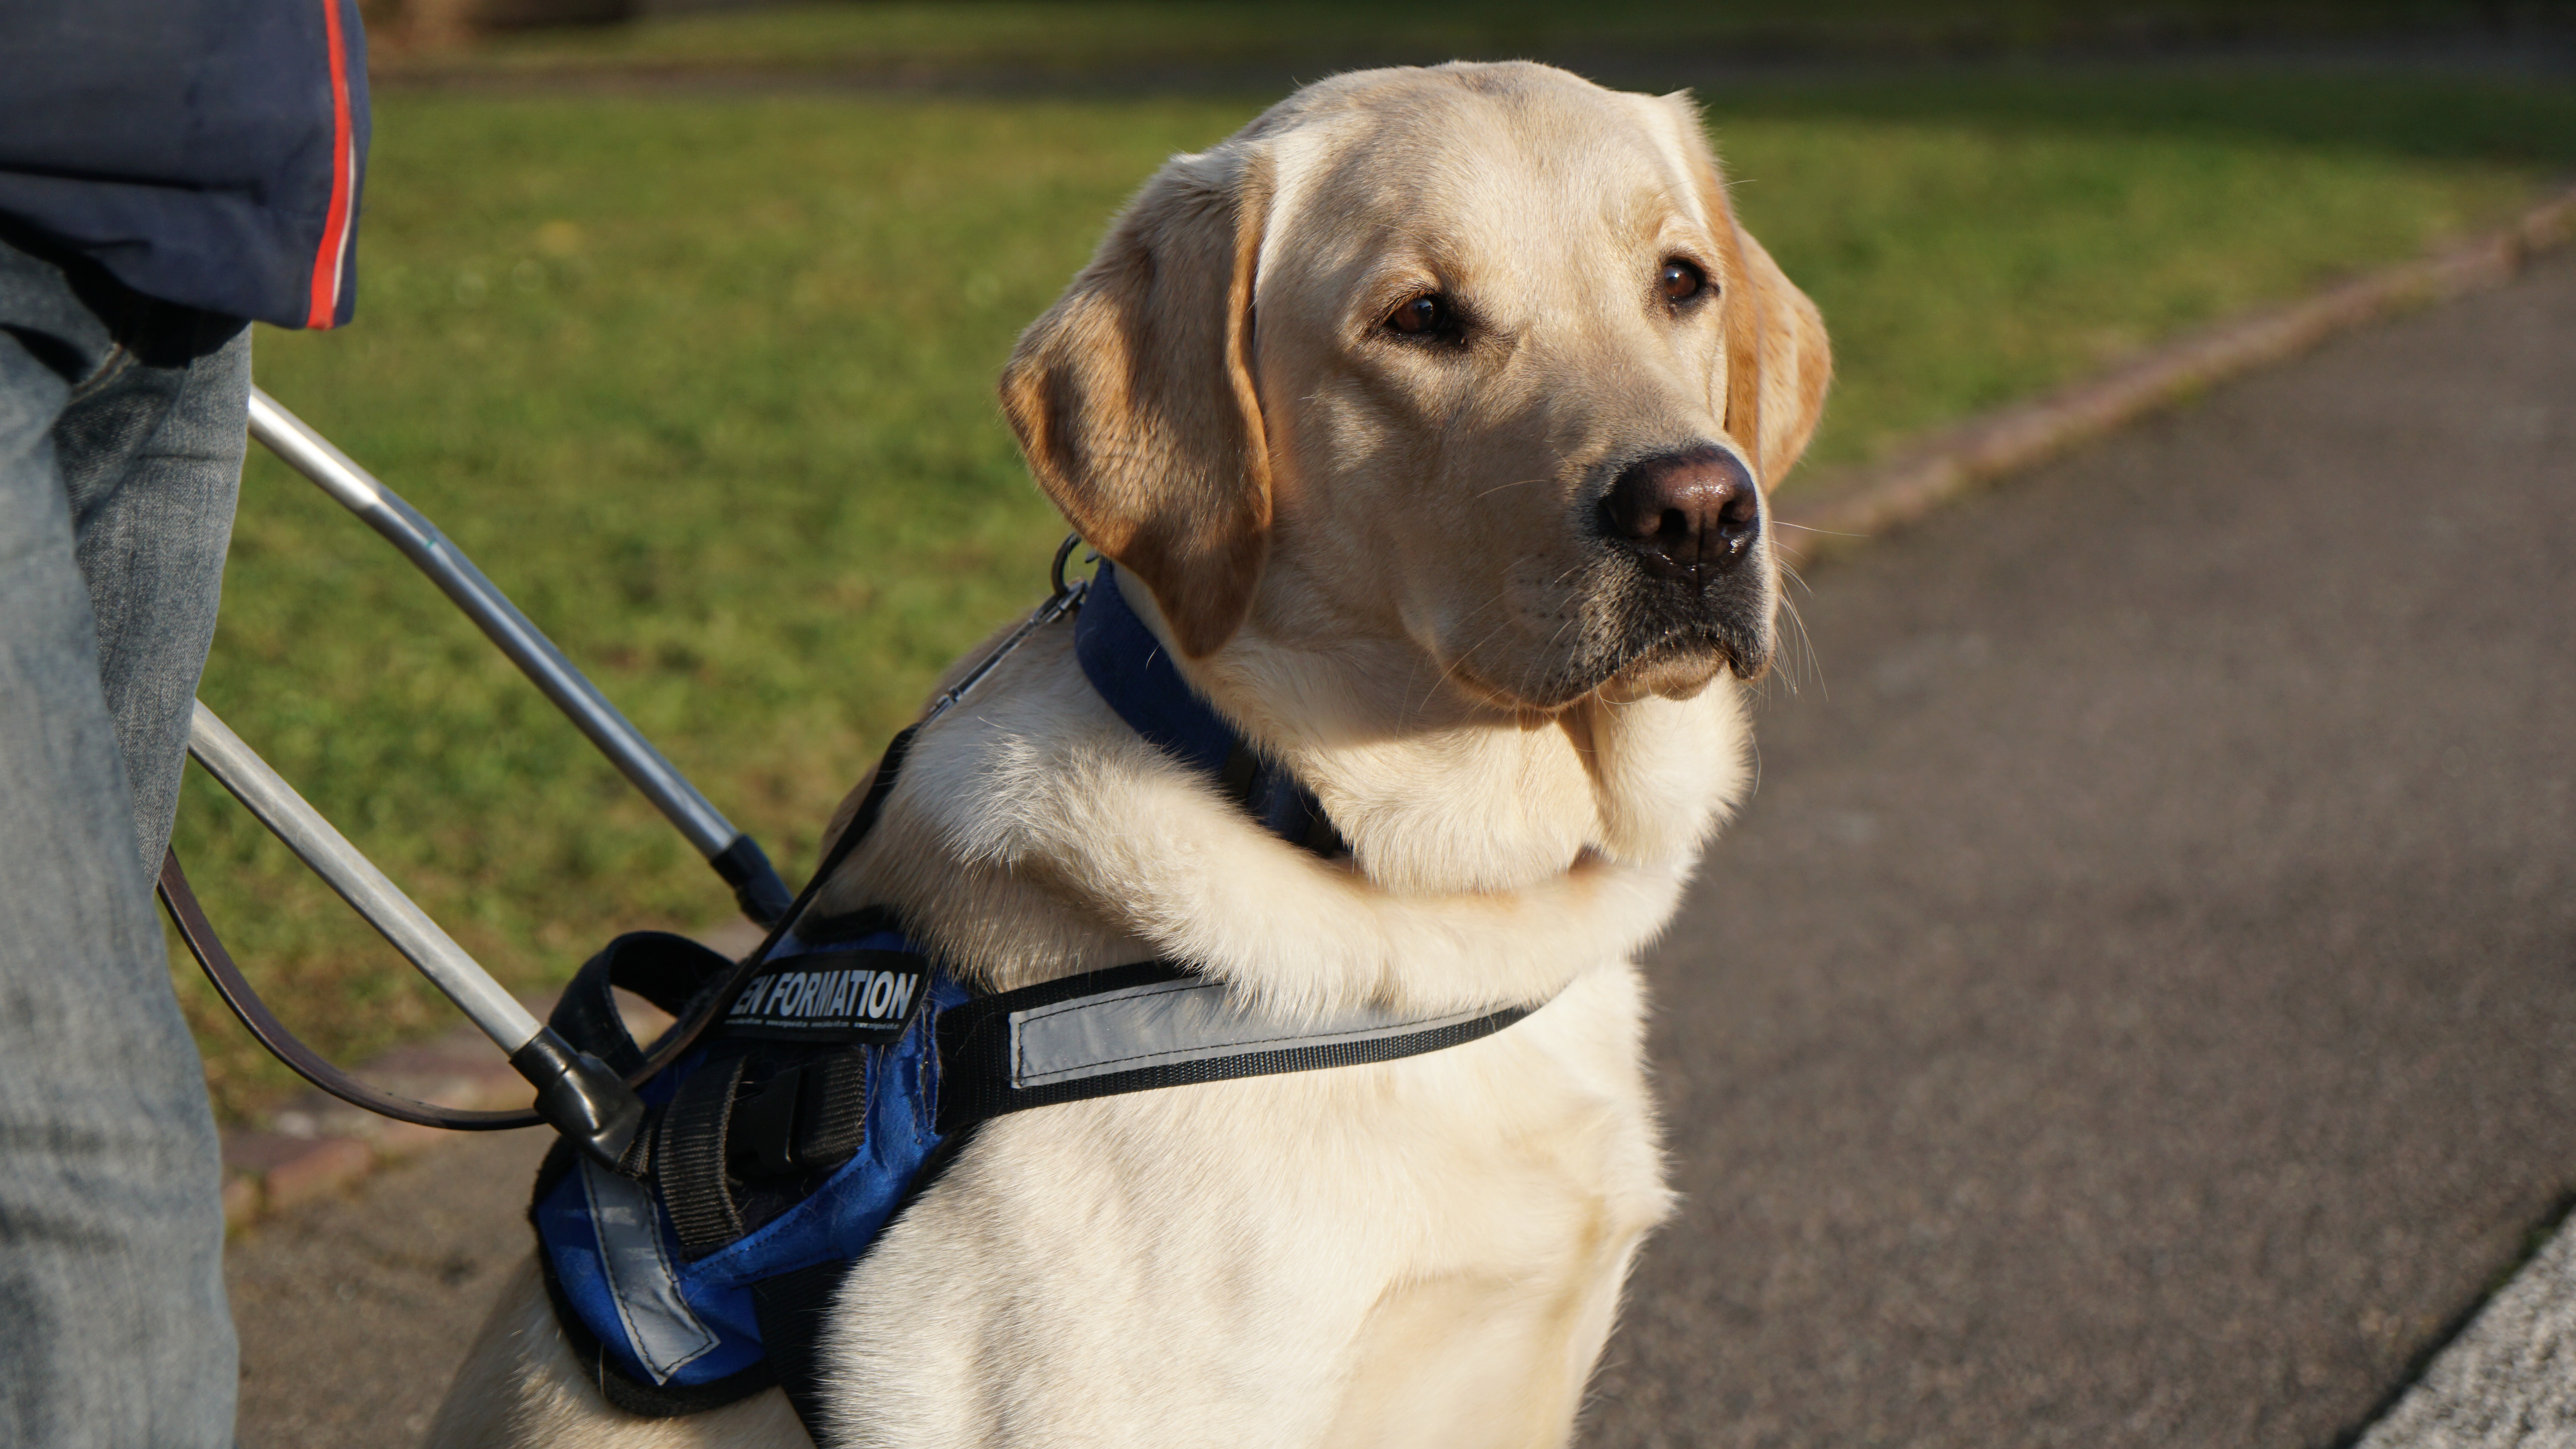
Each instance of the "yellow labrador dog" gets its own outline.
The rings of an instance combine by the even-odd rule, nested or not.
[[[1638,1243],[1668,1210],[1641,1056],[1643,999],[1631,956],[1665,924],[1705,842],[1746,784],[1747,728],[1737,686],[1772,660],[1777,577],[1763,488],[1791,468],[1819,417],[1830,365],[1818,313],[1738,223],[1689,101],[1612,92],[1534,63],[1361,71],[1309,86],[1208,152],[1173,158],[1123,211],[1092,261],[1020,341],[1000,387],[1032,471],[1207,700],[1317,796],[1350,849],[1328,859],[1277,838],[1133,731],[1087,685],[1064,627],[1045,629],[919,739],[877,829],[826,890],[826,906],[891,905],[974,986],[1000,990],[1146,958],[1188,961],[1287,1019],[1365,1006],[1424,1013],[1536,1005],[1519,1023],[1470,1044],[1395,1061],[1101,1098],[997,1118],[881,1236],[829,1308],[830,1421],[846,1445],[1554,1445],[1566,1442]],[[804,1430],[775,1390],[690,1419],[631,1419],[608,1407],[567,1350],[532,1271],[495,1310],[432,1434],[437,1445],[802,1445]]]

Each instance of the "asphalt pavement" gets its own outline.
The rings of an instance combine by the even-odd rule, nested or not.
[[[2576,1441],[2576,1238],[2549,1244],[2576,1166],[2576,265],[2555,262],[2503,288],[2350,336],[1972,499],[1817,571],[1799,605],[1810,648],[1760,708],[1761,785],[1650,965],[1659,1006],[1652,1045],[1682,1210],[1646,1251],[1585,1420],[1588,1446],[2329,1446],[2368,1433],[2370,1449]],[[244,1347],[245,1446],[408,1444],[525,1239],[519,1211],[540,1144],[523,1136],[436,1149],[340,1198],[277,1215],[236,1240],[230,1264]]]

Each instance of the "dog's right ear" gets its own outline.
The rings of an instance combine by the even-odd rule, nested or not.
[[[1735,235],[1742,271],[1759,296],[1765,311],[1759,336],[1759,464],[1763,488],[1775,488],[1804,452],[1821,419],[1833,369],[1831,348],[1819,308],[1786,275],[1752,234],[1739,228]]]
[[[1229,639],[1247,614],[1266,554],[1273,510],[1268,449],[1251,371],[1253,274],[1268,202],[1267,165],[1257,152],[1233,147],[1168,162],[1119,216],[1093,258],[1058,301],[1023,334],[1000,380],[1001,401],[1036,480],[1087,542],[1150,590],[1183,653],[1204,657]]]

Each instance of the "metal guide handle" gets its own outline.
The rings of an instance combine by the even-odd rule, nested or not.
[[[746,915],[763,926],[773,924],[792,898],[758,844],[733,826],[426,517],[256,386],[249,397],[250,434],[388,539],[443,590],[513,662],[689,840],[729,884]]]
[[[201,765],[474,1021],[505,1052],[515,1052],[536,1036],[542,1024],[215,715],[201,700],[194,705],[188,749]]]
[[[539,1021],[200,701],[194,704],[188,748],[196,760],[510,1056],[512,1066],[538,1089],[537,1111],[584,1151],[613,1164],[634,1135],[643,1113],[633,1091],[596,1059],[576,1052],[558,1035]]]
[[[637,1133],[645,1113],[632,1089],[595,1057],[580,1053],[531,1014],[207,708],[194,704],[189,752],[228,790],[510,1055],[511,1066],[538,1088],[535,1113],[595,1160],[614,1166]],[[795,904],[757,844],[731,826],[427,519],[260,390],[252,389],[251,433],[391,541],[428,574],[702,851],[734,889],[747,915],[770,929],[770,942],[735,967],[738,979],[778,936]],[[399,1100],[346,1076],[275,1022],[212,934],[173,856],[164,862],[163,893],[184,935],[227,1000],[265,1044],[319,1086],[367,1109],[437,1126],[483,1128],[519,1125],[513,1114],[467,1113]],[[923,724],[955,705],[1035,631],[1081,607],[1088,581],[1065,579],[1066,562],[1081,540],[1069,536],[1055,553],[1052,596],[925,713]],[[845,852],[865,830],[912,729],[891,745],[873,793],[837,849]],[[656,1063],[681,1050],[707,1023],[702,1015],[685,1019],[655,1048]],[[813,893],[840,857],[828,858],[806,890]]]

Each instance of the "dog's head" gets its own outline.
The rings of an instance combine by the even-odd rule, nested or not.
[[[1508,64],[1356,72],[1308,87],[1211,151],[1174,158],[1142,189],[1061,300],[1024,335],[1002,379],[1002,399],[1037,479],[1084,537],[1147,588],[1184,653],[1208,656],[1253,618],[1280,636],[1403,638],[1467,694],[1513,709],[1556,710],[1588,695],[1689,697],[1726,669],[1751,679],[1771,662],[1778,583],[1764,491],[1794,463],[1817,422],[1831,365],[1818,312],[1734,220],[1716,161],[1687,99],[1616,94],[1542,65]]]

